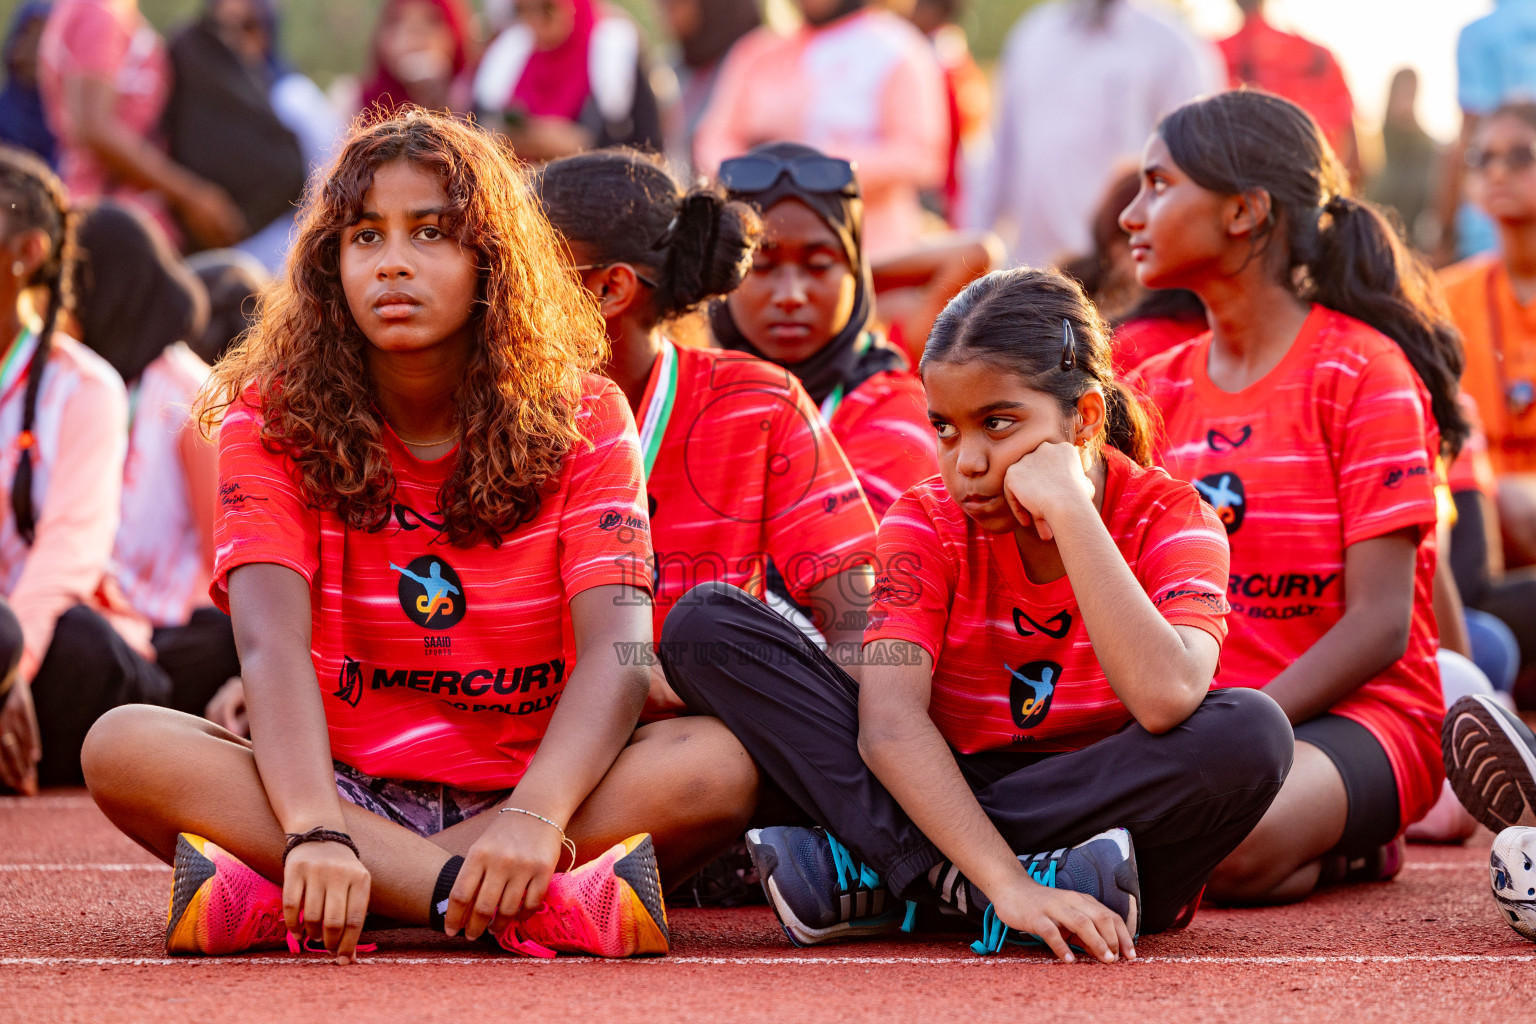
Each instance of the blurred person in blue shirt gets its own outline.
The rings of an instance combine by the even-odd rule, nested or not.
[[[1458,101],[1464,115],[1461,136],[1448,154],[1437,206],[1442,226],[1442,239],[1435,256],[1439,264],[1492,249],[1497,243],[1495,227],[1489,219],[1466,202],[1462,189],[1466,149],[1481,120],[1506,102],[1517,100],[1536,100],[1536,0],[1495,0],[1495,10],[1463,27],[1457,46]]]

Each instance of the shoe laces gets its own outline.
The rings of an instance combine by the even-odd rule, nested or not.
[[[828,831],[826,833],[839,886],[842,892],[856,891],[860,889],[874,891],[883,885],[879,874],[865,864],[856,861],[850,850]]]
[[[1010,938],[1012,930],[996,915],[993,905],[989,903],[983,912],[982,939],[972,943],[971,949],[978,955],[984,956],[996,954],[1009,941],[1039,943],[1039,938],[1031,936],[1029,941]],[[1023,863],[1028,874],[1036,883],[1051,888],[1056,888],[1057,870],[1067,851],[1062,848],[1047,854],[1038,854]]]
[[[286,924],[284,921],[285,937],[290,955],[303,955],[307,953],[317,953],[330,955],[322,940],[309,938],[302,939],[294,933],[286,930]],[[371,953],[376,951],[378,947],[376,943],[359,943],[355,948],[356,953]],[[280,919],[284,916],[279,905],[275,913],[265,912]],[[301,913],[300,926],[302,930],[303,918]]]
[[[498,937],[500,944],[510,951],[537,958],[556,958],[556,951],[538,942],[527,935],[521,921],[513,921]]]

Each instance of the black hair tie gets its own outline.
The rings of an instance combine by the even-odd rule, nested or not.
[[[1064,372],[1069,372],[1077,368],[1076,345],[1075,333],[1069,320],[1065,316],[1062,320],[1063,328],[1063,336],[1060,369]]]
[[[1341,192],[1327,200],[1322,209],[1336,221],[1352,212],[1356,207],[1356,201]]]

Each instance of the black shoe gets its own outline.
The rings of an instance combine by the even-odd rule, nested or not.
[[[1442,731],[1442,747],[1448,781],[1460,802],[1473,817],[1495,833],[1512,826],[1536,827],[1536,737],[1521,720],[1488,695],[1476,694],[1462,697],[1447,712]]]

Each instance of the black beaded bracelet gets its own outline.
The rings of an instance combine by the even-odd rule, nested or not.
[[[318,827],[303,833],[288,833],[283,858],[283,864],[295,848],[306,843],[323,842],[332,842],[347,846],[360,860],[360,853],[354,841],[347,833],[322,827]]]

